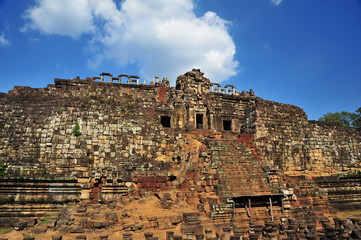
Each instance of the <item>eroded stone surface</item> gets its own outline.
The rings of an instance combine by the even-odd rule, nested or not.
[[[55,79],[55,84],[39,89],[16,87],[8,93],[0,95],[0,160],[6,167],[0,185],[0,217],[2,224],[15,222],[20,218],[17,226],[26,228],[23,216],[35,218],[60,213],[60,217],[50,219],[42,229],[34,231],[40,234],[43,230],[55,229],[57,234],[70,233],[88,234],[108,230],[115,227],[121,232],[169,231],[177,229],[179,235],[194,231],[192,236],[207,234],[206,229],[217,231],[230,237],[231,232],[221,230],[237,225],[239,229],[231,233],[250,232],[249,238],[259,236],[262,228],[251,223],[270,221],[278,226],[270,224],[263,234],[271,239],[278,228],[277,234],[292,237],[300,231],[295,229],[295,224],[313,224],[322,227],[320,220],[328,214],[357,207],[361,203],[358,171],[361,160],[361,133],[338,126],[308,120],[303,110],[295,106],[267,101],[255,96],[253,91],[238,92],[233,86],[222,87],[212,84],[197,68],[177,78],[176,87],[170,87],[168,79],[155,79],[154,83],[140,85],[137,76],[121,75],[115,77],[107,72],[96,78]],[[173,213],[166,216],[159,216],[156,211],[140,217],[141,209],[129,209],[135,202],[150,208]],[[78,122],[80,128],[78,134],[73,131]],[[120,80],[127,76],[126,84]],[[286,223],[284,219],[296,219]],[[156,195],[156,200],[147,203]],[[134,219],[135,214],[139,215],[140,219]]]

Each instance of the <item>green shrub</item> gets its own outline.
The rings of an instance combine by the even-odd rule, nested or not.
[[[1,176],[5,175],[6,169],[7,167],[5,163],[0,163],[0,176]]]
[[[80,132],[80,127],[78,122],[76,122],[74,127],[72,131],[72,133],[74,136],[78,136],[82,135],[81,130]]]
[[[41,171],[41,176],[43,177],[47,175],[47,169],[45,168],[44,167]]]

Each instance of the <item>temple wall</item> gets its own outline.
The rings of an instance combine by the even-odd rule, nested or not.
[[[184,150],[185,141],[178,134],[201,130],[223,131],[227,133],[238,134],[246,119],[245,108],[253,102],[246,99],[242,100],[240,97],[209,93],[198,96],[168,87],[156,85],[139,85],[92,82],[81,80],[69,80],[55,79],[56,84],[42,89],[34,89],[27,87],[17,87],[0,98],[0,157],[7,165],[7,175],[21,177],[42,177],[46,176],[87,178],[105,176],[109,179],[131,181],[134,175],[162,171],[162,175],[173,175],[170,165],[179,160],[188,161],[190,157]],[[74,136],[72,131],[78,121],[82,136]],[[169,126],[163,126],[162,117],[170,117]]]
[[[167,96],[160,96],[161,87],[127,87],[111,86],[104,84],[83,86],[64,86],[58,87],[50,86],[44,89],[17,88],[13,90],[5,97],[1,99],[0,132],[0,157],[8,163],[8,171],[13,171],[13,175],[26,176],[24,175],[39,176],[57,172],[62,176],[90,177],[91,169],[100,169],[111,172],[108,176],[119,174],[119,178],[125,178],[123,170],[128,168],[132,169],[144,167],[145,163],[149,164],[149,160],[162,162],[171,160],[173,150],[172,141],[159,122],[158,110],[162,110],[162,103],[166,104]],[[80,126],[81,136],[75,136],[71,133],[77,121]],[[161,166],[154,166],[154,170],[160,170]]]
[[[286,174],[293,175],[324,176],[340,173],[349,173],[361,167],[361,137],[359,132],[342,128],[341,126],[314,121],[308,121],[306,115],[303,110],[295,106],[267,101],[258,99],[256,109],[256,128],[255,143],[257,147],[258,154],[271,165],[276,165],[283,169]]]
[[[227,205],[228,198],[262,201],[275,201],[292,196],[293,191],[307,201],[319,197],[314,194],[319,187],[331,199],[323,198],[325,209],[328,202],[344,209],[358,206],[361,201],[360,189],[352,184],[355,174],[361,167],[361,133],[337,126],[309,120],[303,110],[295,106],[268,101],[255,97],[253,91],[239,93],[230,84],[225,90],[210,84],[199,70],[194,69],[178,78],[175,89],[164,83],[146,85],[105,82],[97,82],[91,79],[55,79],[55,84],[39,89],[16,87],[7,94],[0,94],[0,202],[4,204],[0,218],[10,217],[23,217],[28,208],[31,216],[36,216],[50,212],[57,212],[59,205],[76,202],[102,203],[121,199],[125,196],[146,196],[151,193],[165,191],[179,192],[187,203],[202,212],[223,218],[222,211],[217,212],[214,207]],[[333,182],[322,182],[323,177],[334,176],[339,173],[350,176]],[[78,122],[81,134],[77,136],[72,132]],[[345,201],[340,202],[333,201],[340,193]],[[246,209],[241,208],[242,218],[247,218]],[[344,191],[350,185],[354,189],[350,192]],[[348,204],[348,199],[354,199],[352,204]],[[292,203],[287,203],[290,213]],[[233,210],[227,217],[234,217]],[[315,182],[316,177],[321,177],[319,182]]]

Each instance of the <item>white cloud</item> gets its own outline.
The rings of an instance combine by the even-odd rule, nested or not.
[[[284,0],[271,0],[271,3],[277,6],[279,6],[282,2]]]
[[[92,12],[88,0],[37,0],[37,5],[27,10],[25,14],[25,18],[31,21],[20,30],[25,31],[30,29],[37,30],[43,33],[48,34],[56,34],[69,36],[76,40],[81,34],[93,32],[94,28],[92,21],[93,19]]]
[[[88,33],[94,34],[88,49],[92,49],[93,59],[88,61],[88,65],[92,67],[99,66],[103,61],[111,60],[120,65],[135,63],[139,66],[139,71],[141,76],[149,79],[153,76],[165,76],[174,81],[177,76],[193,68],[199,68],[214,82],[219,82],[237,74],[238,62],[234,60],[235,46],[227,28],[231,23],[223,20],[213,12],[207,12],[201,17],[197,17],[194,13],[194,4],[192,0],[123,0],[119,8],[112,0],[38,0],[37,6],[28,10],[27,16],[30,21],[29,25],[32,29],[36,29],[48,34],[54,34],[67,35],[73,38],[78,38],[81,34]],[[74,17],[77,19],[67,20]]]
[[[1,33],[0,38],[0,46],[6,46],[10,44],[9,40],[6,39],[3,33],[2,35]]]

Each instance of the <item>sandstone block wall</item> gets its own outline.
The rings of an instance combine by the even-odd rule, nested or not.
[[[24,176],[28,175],[37,176],[52,174],[68,177],[74,176],[81,177],[89,177],[92,173],[92,169],[102,169],[101,174],[118,177],[123,179],[127,177],[127,171],[139,168],[145,168],[155,170],[164,170],[168,167],[159,163],[164,156],[172,156],[172,150],[169,152],[171,141],[159,123],[159,117],[156,111],[162,106],[156,106],[159,88],[150,89],[135,87],[122,88],[110,85],[66,86],[57,87],[52,85],[44,89],[16,88],[5,97],[1,99],[0,157],[8,163],[8,171],[15,175]],[[80,126],[81,136],[75,136],[71,133],[77,121]],[[156,161],[155,165],[150,167],[151,161]],[[168,146],[164,146],[167,141]]]
[[[16,87],[7,94],[0,94],[0,161],[6,164],[6,177],[25,179],[29,178],[76,179],[83,190],[80,196],[85,199],[91,196],[96,201],[100,196],[100,188],[104,189],[104,198],[109,199],[113,193],[119,197],[138,188],[153,189],[182,187],[186,179],[185,175],[189,170],[201,172],[203,154],[211,153],[211,147],[206,139],[218,135],[226,139],[241,139],[248,134],[246,144],[255,160],[262,162],[254,167],[275,166],[283,170],[285,174],[293,176],[306,175],[310,177],[328,175],[353,171],[361,167],[360,133],[344,129],[338,126],[308,121],[303,110],[295,106],[267,101],[254,96],[252,91],[241,94],[227,94],[209,91],[211,84],[199,70],[193,70],[179,77],[175,88],[163,84],[153,85],[144,85],[96,82],[91,80],[73,79],[55,79],[55,85],[49,85],[45,88],[37,89],[26,87]],[[169,178],[161,182],[145,181],[146,177],[158,176]],[[81,135],[76,137],[72,132],[77,122],[79,123]],[[101,179],[106,178],[107,185]]]
[[[256,127],[255,142],[259,155],[270,164],[278,166],[284,170],[285,174],[292,175],[327,176],[339,173],[351,172],[361,167],[361,136],[360,132],[345,129],[338,125],[325,123],[314,121],[308,121],[306,115],[303,110],[295,106],[267,101],[258,98],[256,109]]]

